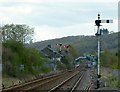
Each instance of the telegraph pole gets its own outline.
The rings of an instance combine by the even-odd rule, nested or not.
[[[113,23],[113,20],[100,20],[100,14],[98,14],[98,20],[95,20],[95,23],[97,27],[97,33],[95,35],[97,36],[98,44],[98,56],[97,60],[98,58],[97,63],[97,88],[100,88],[100,76],[101,78],[100,69],[100,42],[101,38],[100,25],[101,27],[100,23]]]

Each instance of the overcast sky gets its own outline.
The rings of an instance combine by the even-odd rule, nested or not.
[[[18,24],[26,24],[30,26],[30,27],[34,27],[35,29],[34,41],[38,41],[57,38],[68,36],[83,35],[94,35],[96,31],[96,27],[94,22],[97,18],[97,14],[100,13],[101,15],[101,19],[113,19],[113,24],[101,24],[104,25],[100,28],[108,28],[109,31],[113,31],[117,32],[118,30],[118,1],[120,0],[0,0],[0,21],[2,25],[5,24],[11,23]]]

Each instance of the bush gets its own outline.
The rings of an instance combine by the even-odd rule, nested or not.
[[[101,56],[100,61],[101,59],[101,65],[105,67],[109,67],[113,69],[118,69],[119,68],[118,65],[118,56],[115,55],[115,52],[105,51],[101,54]]]
[[[49,72],[49,68],[45,67],[45,62],[47,62],[47,59],[39,52],[38,51],[38,50],[31,48],[26,48],[22,43],[14,41],[15,40],[10,40],[5,43],[3,43],[3,67],[4,65],[3,72],[4,72],[10,76],[14,76],[16,77],[28,74],[37,74],[43,72]],[[22,65],[23,65],[24,65],[24,69],[22,71],[20,67]]]
[[[119,82],[116,76],[110,76],[107,80],[107,85],[108,87],[112,87],[115,88],[120,87],[119,85],[120,81]]]

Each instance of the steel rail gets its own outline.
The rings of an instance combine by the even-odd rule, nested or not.
[[[66,71],[59,74],[50,76],[44,78],[31,81],[28,82],[23,84],[13,86],[2,90],[2,92],[12,90],[17,90],[29,85],[31,85],[35,83],[40,82],[46,80],[48,80],[55,77],[59,77],[62,73],[64,74],[68,72]]]
[[[78,74],[81,72],[78,71],[71,76],[59,84],[48,91],[49,92],[55,92],[58,88],[59,90],[59,86],[60,87],[65,84],[65,83],[69,81]],[[83,77],[84,73],[82,72],[79,78],[75,83],[75,84],[71,90],[70,91],[70,92],[74,92],[73,91],[78,85]]]
[[[72,88],[70,92],[72,92],[76,89],[80,82],[83,78],[85,75],[85,73],[83,71],[81,75]]]
[[[48,91],[49,92],[53,92],[57,89],[68,81],[80,72],[78,71],[76,72],[71,76],[64,81],[59,84],[53,88]]]

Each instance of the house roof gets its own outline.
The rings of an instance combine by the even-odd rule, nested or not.
[[[49,57],[50,58],[58,58],[62,57],[62,55],[58,53],[58,52],[53,50],[49,47],[45,47],[45,48],[41,50],[45,56]]]

